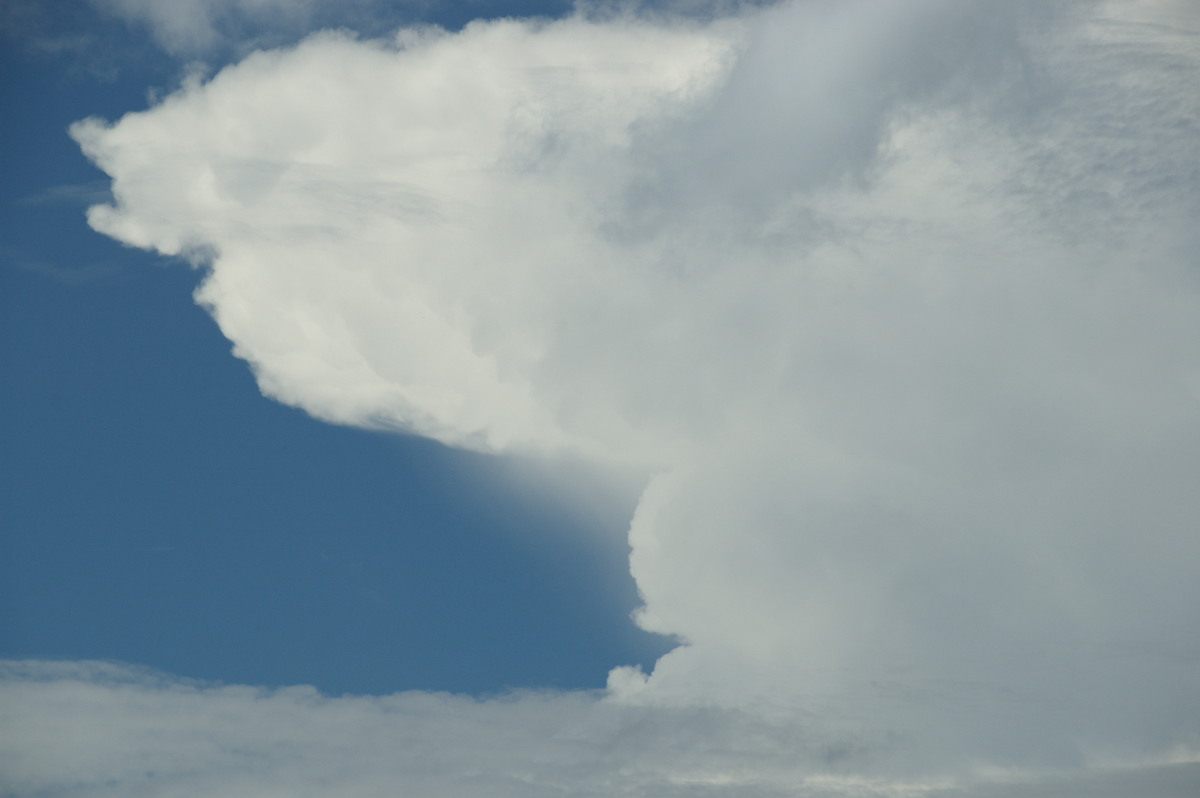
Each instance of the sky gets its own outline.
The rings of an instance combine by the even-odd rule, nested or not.
[[[1200,7],[1188,0],[860,0],[765,3],[391,3],[380,0],[13,0],[0,13],[3,66],[3,536],[0,572],[0,793],[15,796],[937,796],[1195,796],[1200,778],[1200,226]]]

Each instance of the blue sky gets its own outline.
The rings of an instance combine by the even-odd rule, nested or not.
[[[268,795],[891,796],[1192,795],[1200,781],[1200,597],[1193,577],[1200,562],[1200,390],[1198,269],[1200,14],[1185,0],[1040,3],[860,0],[736,5],[411,4],[312,0],[17,0],[0,12],[3,152],[0,648],[0,789],[15,796]]]

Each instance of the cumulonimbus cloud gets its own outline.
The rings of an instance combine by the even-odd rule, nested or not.
[[[322,33],[288,50],[259,53],[112,125],[90,119],[72,130],[87,154],[113,178],[114,204],[91,209],[91,225],[123,242],[200,262],[208,273],[197,296],[254,370],[264,393],[334,423],[409,430],[460,446],[524,453],[566,451],[653,472],[631,527],[632,571],[645,601],[638,623],[685,641],[648,674],[615,669],[605,701],[641,711],[745,713],[832,740],[869,741],[807,769],[917,779],[981,767],[1062,768],[1126,758],[1179,756],[1200,735],[1200,595],[1195,582],[1200,512],[1200,273],[1199,51],[1195,21],[1177,3],[1127,3],[859,2],[796,3],[708,23],[627,19],[476,23],[459,32],[405,31],[389,42]]]

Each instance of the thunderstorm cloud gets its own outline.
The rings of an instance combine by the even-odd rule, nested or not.
[[[682,641],[647,674],[617,662],[602,692],[524,693],[484,700],[424,693],[358,698],[194,684],[105,664],[13,664],[5,694],[34,732],[5,746],[17,795],[378,795],[471,796],[1077,795],[1192,794],[1200,775],[1200,321],[1200,13],[1184,2],[801,1],[712,18],[586,11],[561,20],[475,22],[458,32],[411,27],[383,40],[323,31],[287,48],[259,52],[114,123],[85,119],[71,133],[111,180],[114,203],[91,208],[89,224],[123,243],[190,260],[206,273],[197,294],[268,396],[332,423],[417,433],[456,446],[526,456],[568,454],[647,475],[630,531],[631,571],[644,602],[635,622]]]

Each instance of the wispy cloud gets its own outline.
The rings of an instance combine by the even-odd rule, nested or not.
[[[112,198],[109,180],[98,180],[85,183],[53,186],[41,190],[34,194],[21,198],[17,202],[28,205],[49,205],[62,204],[86,206],[102,203],[111,202]]]
[[[379,25],[387,18],[393,25],[407,10],[427,7],[430,3],[420,0],[398,3],[385,3],[379,0],[201,0],[87,0],[93,8],[105,15],[145,29],[158,47],[175,57],[200,58],[239,52],[245,53],[256,47],[282,45],[320,27],[352,27],[360,31]]]
[[[1197,584],[1200,450],[1200,295],[1195,282],[1200,61],[1192,31],[1172,21],[1173,4],[859,2],[796,3],[708,23],[630,19],[477,23],[456,34],[409,30],[386,42],[323,33],[288,51],[262,52],[113,125],[91,119],[73,130],[87,154],[112,177],[115,203],[91,209],[93,227],[130,245],[211,260],[199,298],[255,371],[264,394],[336,423],[411,430],[455,445],[517,453],[567,451],[653,473],[631,525],[631,569],[645,602],[638,623],[686,641],[645,674],[617,668],[606,695],[523,696],[487,703],[418,694],[393,701],[428,708],[407,730],[473,718],[449,736],[488,761],[394,759],[416,793],[451,794],[485,772],[492,794],[773,794],[775,790],[898,795],[981,773],[1087,768],[1123,755],[1151,762],[1200,735],[1195,656],[1160,656],[1200,632]],[[223,691],[185,690],[189,718],[235,694],[263,711],[300,702],[318,715],[390,701]],[[533,742],[576,740],[596,771],[537,760]],[[75,675],[49,683],[123,707],[122,691]],[[283,723],[246,730],[248,745],[293,750]],[[164,750],[109,778],[124,786],[175,755]],[[330,783],[280,770],[255,785]],[[338,734],[372,727],[350,712]],[[356,773],[354,745],[339,766]],[[594,721],[615,706],[622,720]]]
[[[59,283],[70,286],[90,284],[98,280],[112,279],[122,274],[126,267],[117,262],[73,262],[68,265],[53,262],[34,256],[25,248],[0,245],[0,262],[7,268],[14,268],[42,275]]]

